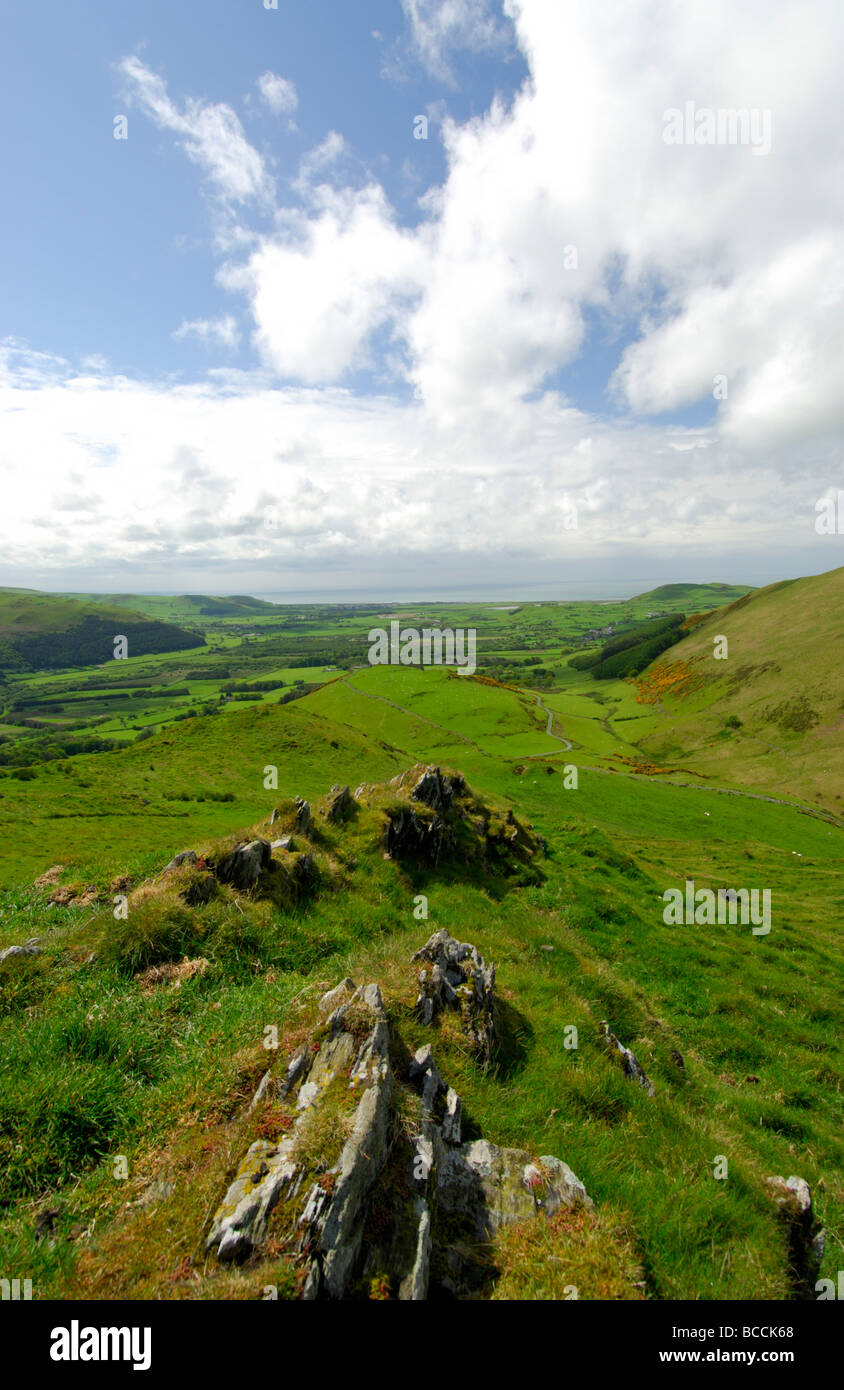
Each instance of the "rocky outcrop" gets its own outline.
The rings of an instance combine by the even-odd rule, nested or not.
[[[366,1199],[384,1160],[386,1131],[393,1080],[388,1060],[388,1027],[379,989],[373,984],[357,990],[331,1014],[318,1044],[311,1042],[296,1055],[286,1077],[283,1095],[294,1095],[297,1119],[289,1135],[279,1145],[262,1140],[252,1144],[213,1222],[205,1245],[223,1262],[242,1261],[264,1240],[270,1215],[280,1202],[298,1239],[298,1248],[309,1264],[304,1297],[343,1297],[361,1246]],[[315,1119],[331,1119],[330,1134],[340,1149],[332,1161],[315,1144]]]
[[[523,881],[537,881],[538,873],[532,861],[542,847],[539,838],[528,828],[521,825],[510,810],[505,817],[475,799],[460,773],[445,773],[437,766],[419,764],[391,780],[386,786],[402,798],[401,803],[386,806],[383,845],[388,857],[435,866],[445,859],[460,856],[466,864],[474,863],[487,874],[510,873],[520,865],[529,872]]]
[[[458,942],[444,929],[439,929],[412,958],[425,963],[418,977],[420,988],[416,1004],[418,1016],[423,1023],[429,1023],[444,1008],[456,1009],[461,1013],[467,1035],[478,1058],[486,1064],[490,1059],[495,1037],[494,1000],[495,970],[493,964],[488,967],[474,945]]]
[[[348,786],[340,787],[336,785],[331,788],[329,795],[330,799],[323,813],[329,822],[336,823],[344,821],[350,817],[356,808],[357,803],[352,795]]]
[[[301,798],[297,798],[295,803],[296,813],[294,828],[296,832],[307,836],[310,832],[311,826],[311,811],[309,803],[305,800]]]
[[[464,794],[466,790],[465,779],[459,774],[451,775],[442,773],[438,766],[426,766],[419,776],[416,768],[394,780],[391,784],[403,789],[410,783],[410,799],[426,805],[436,811],[445,811],[451,807],[455,798]]]
[[[592,1205],[582,1183],[560,1159],[497,1146],[484,1139],[462,1142],[462,1106],[457,1092],[442,1078],[429,1043],[419,1048],[408,1064],[391,1063],[389,1018],[377,983],[358,988],[348,977],[319,1000],[323,1021],[294,1053],[279,1083],[266,1073],[249,1109],[282,1102],[294,1118],[281,1143],[260,1139],[251,1145],[212,1223],[205,1245],[222,1263],[240,1262],[259,1252],[268,1237],[295,1253],[302,1272],[302,1296],[306,1299],[366,1296],[373,1286],[402,1301],[421,1301],[432,1294],[467,1298],[481,1290],[490,1277],[489,1245],[498,1230],[514,1222],[552,1215],[562,1206]],[[493,976],[473,946],[457,943],[444,932],[435,934],[415,957],[453,976],[447,983],[458,1000],[461,989],[473,995],[471,982],[477,975],[485,981],[491,1011]],[[396,1104],[401,1087],[417,1094],[418,1122],[413,1134],[396,1117],[414,1110]],[[446,995],[440,1007],[454,1007]]]
[[[388,809],[384,838],[384,847],[388,857],[403,860],[416,860],[433,867],[457,847],[453,830],[440,815],[422,816],[412,806]]]
[[[785,1179],[780,1176],[772,1176],[766,1180],[787,1229],[789,1266],[793,1293],[798,1299],[816,1298],[815,1287],[825,1247],[825,1233],[815,1215],[809,1184],[802,1178],[793,1175]]]
[[[268,841],[261,839],[256,839],[238,846],[214,865],[214,873],[221,882],[228,884],[239,891],[245,892],[255,887],[271,860],[271,847]]]
[[[636,1082],[643,1087],[649,1096],[653,1096],[655,1092],[654,1084],[649,1080],[634,1054],[629,1048],[625,1047],[611,1031],[608,1021],[602,1021],[600,1027],[603,1032],[604,1043],[607,1052],[621,1067],[625,1075],[631,1080]]]

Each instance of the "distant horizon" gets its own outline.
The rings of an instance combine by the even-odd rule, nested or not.
[[[4,588],[76,598],[83,598],[90,595],[162,598],[197,597],[220,598],[251,598],[281,606],[307,605],[324,603],[333,605],[362,604],[377,607],[411,603],[428,604],[479,603],[485,604],[579,602],[609,603],[626,601],[668,585],[697,584],[705,586],[721,585],[751,589],[759,586],[731,580],[661,580],[591,581],[515,585],[509,590],[499,590],[497,586],[476,585],[473,589],[451,586],[422,590],[401,589],[389,593],[378,588],[367,588],[288,591],[278,590],[219,590],[204,588],[200,590],[107,588],[82,590],[47,589],[25,586],[0,586]]]

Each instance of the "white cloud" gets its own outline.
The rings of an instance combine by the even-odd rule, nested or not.
[[[299,103],[296,88],[293,82],[268,70],[261,75],[256,84],[262,99],[274,115],[295,111]]]
[[[266,199],[272,194],[272,182],[258,153],[246,138],[240,120],[232,108],[224,103],[208,103],[188,98],[182,112],[168,97],[166,83],[135,56],[124,59],[120,66],[130,85],[130,91],[157,125],[182,137],[180,142],[191,161],[203,169],[216,193],[227,203],[241,205],[255,199]]]
[[[236,349],[240,341],[240,334],[236,321],[232,315],[214,319],[184,321],[172,336],[177,340],[189,337],[194,337],[207,344],[213,344],[232,349]]]
[[[425,198],[418,227],[403,227],[384,189],[372,176],[352,187],[347,144],[335,130],[303,159],[288,205],[252,228],[240,205],[269,197],[269,177],[230,107],[189,101],[179,110],[156,75],[134,58],[123,66],[151,119],[176,135],[230,209],[222,285],[242,296],[263,368],[252,376],[217,370],[199,387],[152,386],[74,369],[13,343],[0,356],[0,404],[6,409],[0,468],[17,466],[27,481],[20,500],[4,509],[9,561],[24,567],[29,550],[45,564],[95,564],[99,545],[111,565],[152,565],[177,554],[181,564],[339,573],[355,559],[394,575],[398,564],[432,565],[445,584],[465,560],[468,573],[612,563],[666,554],[686,574],[700,562],[712,575],[725,555],[736,578],[770,550],[804,568],[836,564],[838,537],[817,549],[814,503],[829,488],[840,487],[844,416],[844,240],[839,172],[844,164],[844,128],[836,119],[844,13],[835,0],[745,0],[602,0],[602,4],[507,0],[506,8],[531,75],[520,91],[469,122],[443,122],[447,177]],[[663,112],[688,100],[710,107],[771,109],[774,134],[771,154],[756,158],[747,147],[669,146],[663,141]],[[589,351],[596,314],[626,346],[611,382],[626,418],[601,420],[575,408],[563,391],[575,364],[598,395],[608,371]],[[406,2],[419,45],[442,57],[468,43],[468,8]],[[34,484],[49,516],[67,494],[66,476],[88,472],[98,525],[36,526],[27,520]],[[712,398],[714,376],[729,384],[711,428],[685,431],[647,417]],[[343,387],[352,372],[366,366],[402,375],[403,396],[355,396]],[[173,462],[183,448],[195,459],[190,508],[173,510]],[[268,538],[256,520],[269,496],[282,523]],[[573,501],[582,522],[574,533],[553,520]],[[213,339],[225,317],[182,326]],[[478,23],[493,16],[489,6],[473,6]],[[489,43],[482,23],[470,44]]]
[[[454,76],[448,55],[456,50],[467,49],[475,52],[492,51],[504,48],[511,38],[498,8],[487,0],[402,0],[402,7],[410,25],[413,44],[422,63],[434,78],[453,84]]]
[[[289,216],[284,234],[264,241],[244,267],[230,267],[220,276],[227,287],[246,291],[256,326],[256,341],[263,357],[281,376],[311,383],[338,381],[346,372],[369,363],[368,342],[376,328],[395,320],[407,298],[419,288],[422,266],[418,240],[397,227],[382,189],[374,184],[361,190],[336,192],[323,185],[314,195],[319,206],[314,215]]]
[[[653,572],[725,576],[724,555],[746,574],[777,546],[782,566],[823,568],[836,562],[814,533],[815,500],[835,482],[836,460],[818,450],[798,468],[786,448],[752,464],[739,450],[725,451],[711,432],[602,423],[565,407],[554,396],[515,405],[505,431],[494,416],[468,430],[444,430],[423,405],[379,397],[359,398],[341,389],[284,388],[232,371],[216,384],[177,387],[74,373],[66,364],[39,360],[8,371],[0,381],[0,483],[4,493],[2,583],[23,572],[47,585],[75,569],[154,588],[225,584],[225,575],[240,575],[251,588],[320,588],[364,572],[386,590],[404,573],[432,589],[460,575],[473,584],[602,575],[616,556]],[[677,466],[675,449],[696,444],[704,461],[693,481]],[[565,513],[574,504],[579,528],[565,529]]]

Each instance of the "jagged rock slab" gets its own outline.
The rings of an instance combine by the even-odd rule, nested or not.
[[[243,1260],[260,1248],[274,1220],[288,1249],[296,1249],[307,1270],[302,1297],[341,1299],[372,1284],[402,1301],[423,1301],[431,1292],[473,1297],[488,1278],[489,1259],[481,1253],[502,1226],[591,1201],[577,1176],[555,1156],[533,1160],[525,1150],[502,1148],[485,1140],[461,1143],[462,1109],[460,1098],[439,1073],[429,1044],[419,1048],[408,1066],[406,1083],[422,1093],[421,1132],[411,1137],[390,1127],[396,1079],[391,1068],[389,1022],[377,984],[358,987],[348,977],[322,997],[319,1004],[323,1019],[290,1060],[280,1085],[266,1072],[249,1111],[274,1094],[296,1114],[290,1131],[280,1144],[261,1139],[252,1144],[213,1221],[206,1243],[222,1262]],[[475,949],[438,932],[416,956],[453,970],[487,971]],[[323,1138],[309,1148],[310,1124],[324,1127],[338,1125],[339,1150],[323,1149]],[[454,993],[472,990],[455,976]]]
[[[485,1063],[490,1060],[495,1039],[495,1017],[494,1002],[495,968],[487,965],[475,946],[457,941],[443,928],[431,936],[422,948],[414,954],[412,960],[428,963],[418,974],[420,989],[416,1005],[419,1019],[428,1024],[444,1008],[460,1009],[466,1030],[478,1057]]]
[[[291,1061],[279,1093],[283,1098],[295,1091],[298,1117],[290,1133],[279,1144],[260,1139],[252,1144],[212,1222],[205,1246],[223,1263],[243,1261],[264,1241],[270,1216],[279,1200],[294,1206],[301,1244],[312,1264],[307,1286],[309,1298],[324,1291],[331,1297],[342,1297],[362,1239],[365,1199],[383,1161],[392,1082],[388,1059],[388,1028],[378,985],[355,990],[343,1005],[333,1011],[318,1046],[307,1042]],[[300,1160],[299,1151],[310,1113],[318,1108],[327,1087],[338,1080],[359,1098],[354,1108],[350,1134],[335,1165],[320,1179]],[[367,1019],[370,1027],[362,1043],[344,1025],[350,1009],[357,1008],[356,1025]],[[271,1072],[267,1072],[251,1105],[250,1111],[271,1091]]]
[[[437,1202],[451,1214],[463,1217],[477,1242],[487,1241],[500,1228],[542,1213],[551,1217],[562,1207],[593,1206],[584,1186],[568,1166],[556,1157],[545,1156],[534,1162],[526,1151],[501,1147],[482,1139],[454,1148],[443,1148],[438,1157],[436,1180]]]

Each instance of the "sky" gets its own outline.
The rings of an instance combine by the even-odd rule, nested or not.
[[[119,6],[92,0],[3,0],[0,20],[0,584],[65,590],[363,595],[599,595],[680,580],[761,583],[844,564],[844,491],[837,532],[818,534],[818,506],[844,490],[844,138],[839,88],[844,9],[833,0],[308,0],[122,0]]]

